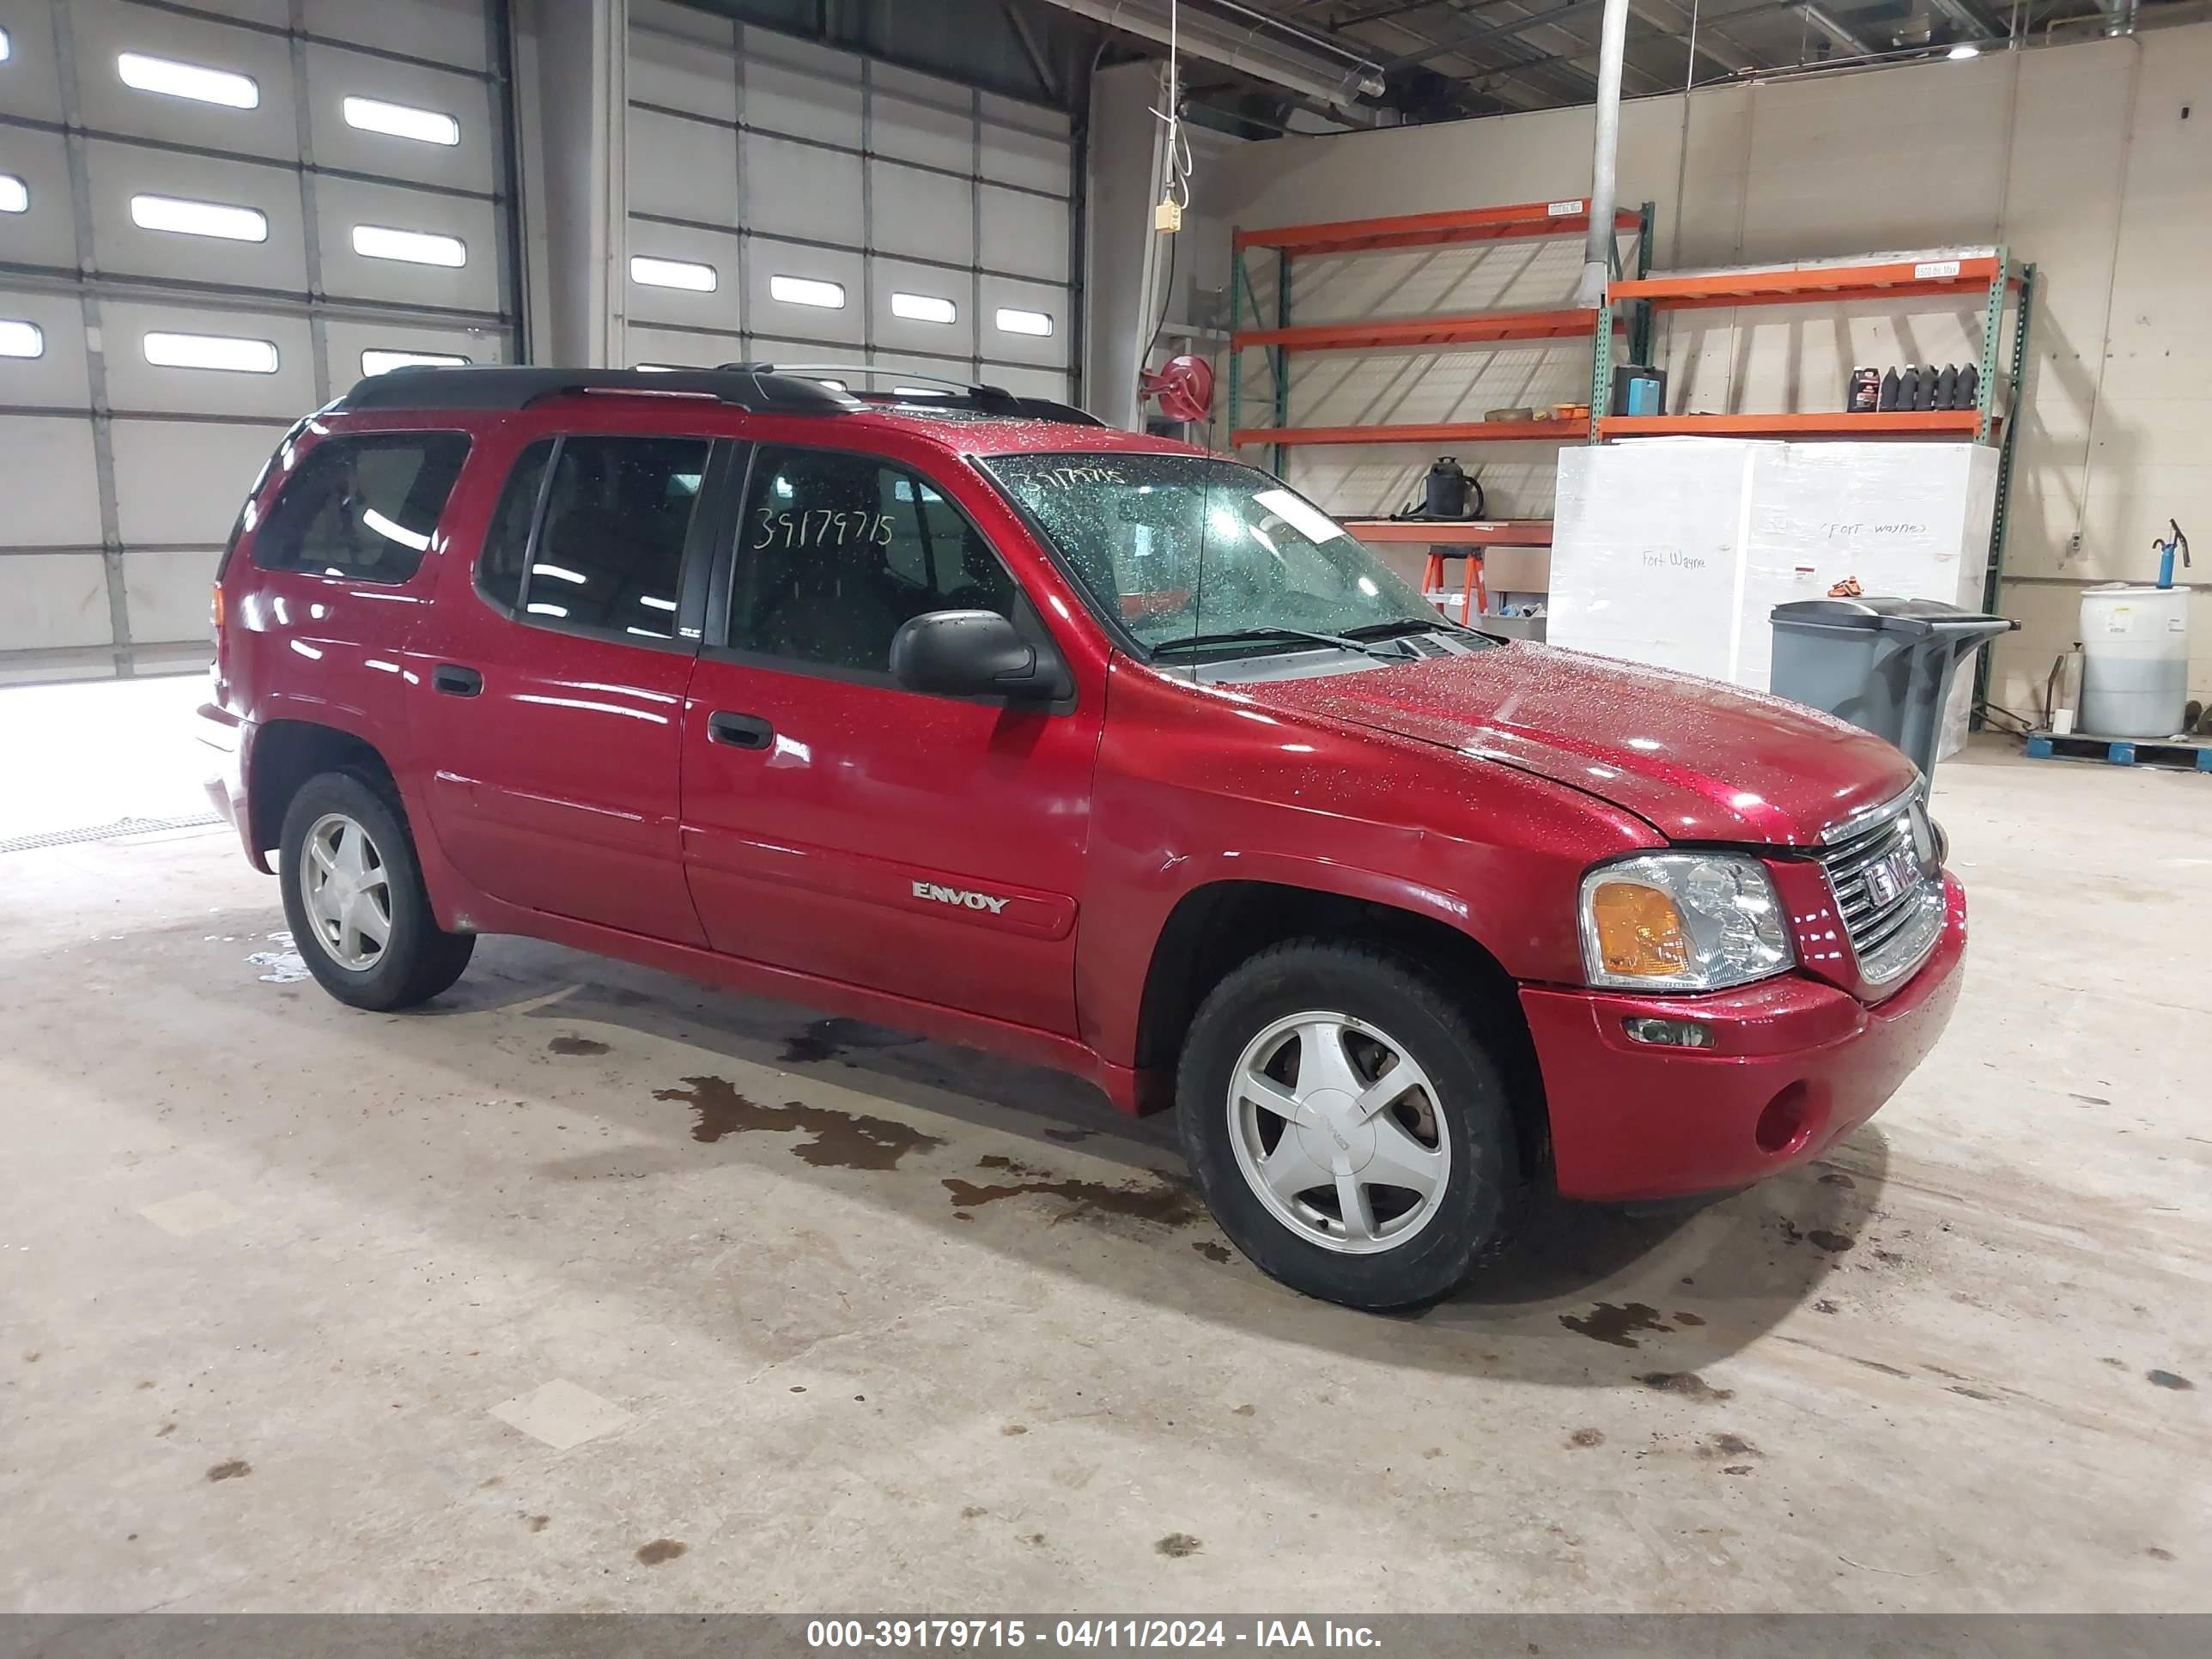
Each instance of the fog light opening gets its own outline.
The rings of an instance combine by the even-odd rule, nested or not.
[[[1700,1049],[1715,1048],[1717,1042],[1711,1028],[1698,1022],[1636,1016],[1624,1020],[1624,1030],[1632,1041],[1650,1045]]]
[[[1803,1146],[1812,1133],[1814,1115],[1809,1092],[1802,1082],[1790,1085],[1775,1096],[1760,1115],[1754,1127],[1755,1143],[1761,1152],[1772,1155],[1792,1152]]]

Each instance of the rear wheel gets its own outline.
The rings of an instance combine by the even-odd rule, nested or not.
[[[298,948],[310,973],[336,998],[358,1008],[386,1010],[419,1004],[450,988],[465,971],[474,949],[474,935],[447,933],[435,923],[402,810],[385,789],[354,773],[331,772],[307,780],[290,802],[281,834],[279,873],[285,909]]]
[[[1259,953],[1222,980],[1194,1019],[1178,1074],[1178,1115],[1187,1155],[1223,1231],[1263,1270],[1309,1295],[1368,1309],[1415,1305],[1449,1293],[1501,1243],[1519,1184],[1512,1119],[1498,1070],[1464,1008],[1414,961],[1370,947],[1304,940]]]

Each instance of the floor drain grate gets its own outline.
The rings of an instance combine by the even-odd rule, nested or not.
[[[127,817],[107,824],[45,833],[0,841],[0,854],[22,851],[109,840],[122,836],[213,825],[222,822],[218,814],[211,812],[167,818],[147,818]]]

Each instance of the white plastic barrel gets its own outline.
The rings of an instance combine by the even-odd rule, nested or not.
[[[2188,609],[2191,590],[2114,584],[2085,590],[2081,601],[2080,624],[2083,665],[2079,729],[2089,734],[2144,738],[2170,736],[2179,732],[2185,715],[2188,655]]]

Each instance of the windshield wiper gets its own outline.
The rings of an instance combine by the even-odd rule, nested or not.
[[[1159,641],[1153,646],[1154,653],[1177,648],[1198,648],[1213,645],[1261,641],[1300,641],[1345,650],[1383,661],[1403,660],[1401,653],[1385,653],[1353,637],[1289,628],[1266,626],[1195,635]]]
[[[1439,615],[1430,619],[1401,618],[1359,625],[1345,630],[1343,637],[1355,641],[1374,641],[1401,637],[1416,633],[1465,631]]]

